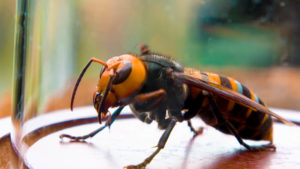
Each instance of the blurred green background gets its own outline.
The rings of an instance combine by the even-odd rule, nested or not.
[[[300,62],[298,44],[299,46],[299,13],[299,2],[278,0],[231,0],[227,1],[211,0],[164,1],[136,0],[112,1],[84,0],[28,0],[28,22],[27,55],[31,57],[27,66],[33,69],[28,77],[32,76],[29,91],[38,89],[40,95],[46,96],[60,88],[64,88],[67,83],[71,85],[70,79],[75,78],[91,57],[96,57],[105,60],[110,57],[129,52],[138,53],[137,45],[142,42],[148,44],[152,50],[173,57],[186,66],[206,70],[215,70],[219,73],[233,68],[236,72],[240,70],[256,70],[260,69],[267,70],[285,65],[297,67]],[[1,79],[0,90],[0,98],[7,98],[6,93],[11,93],[12,87],[12,73],[14,42],[14,32],[16,1],[0,0],[0,75]],[[87,73],[87,77],[96,78],[99,73],[99,67],[93,65]],[[236,75],[240,77],[245,77],[245,75]]]
[[[13,56],[14,34],[14,30],[15,6],[15,2],[13,1],[5,0],[1,0],[0,3],[0,56],[0,96],[12,88],[11,84],[12,80],[12,74]]]

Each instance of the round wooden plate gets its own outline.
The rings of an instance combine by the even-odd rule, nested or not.
[[[78,169],[86,168],[91,169],[98,168],[108,169],[121,168],[128,165],[137,164],[141,162],[155,150],[155,147],[163,131],[159,130],[155,122],[149,125],[142,122],[135,118],[117,119],[110,129],[106,129],[92,138],[86,140],[86,142],[70,142],[66,139],[62,141],[59,137],[60,134],[83,135],[88,133],[101,126],[96,122],[79,125],[49,133],[45,136],[30,142],[28,149],[25,154],[25,163],[29,168],[58,169],[65,169],[67,168]],[[193,139],[193,134],[189,129],[185,121],[177,124],[171,134],[166,146],[154,159],[147,167],[150,169],[180,169],[184,168],[188,169],[201,168],[213,169],[228,168],[232,169],[237,168],[261,169],[286,168],[300,168],[300,162],[299,158],[300,152],[300,130],[299,126],[288,126],[277,123],[274,126],[274,143],[277,148],[277,152],[249,152],[242,147],[233,136],[226,135],[210,127],[206,126],[202,135],[200,135]],[[192,123],[196,126],[204,126],[203,122],[195,119]],[[260,142],[246,141],[251,145],[263,144],[266,142]],[[86,110],[93,112],[92,108],[87,108]],[[71,115],[68,111],[67,115]]]

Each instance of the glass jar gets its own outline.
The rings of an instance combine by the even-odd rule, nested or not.
[[[278,97],[264,91],[266,82],[264,76],[255,77],[259,74],[271,75],[274,65],[286,64],[299,66],[299,51],[293,49],[299,43],[295,40],[291,40],[291,36],[300,36],[290,23],[299,24],[290,18],[281,25],[283,14],[287,13],[287,8],[294,8],[289,4],[276,2],[269,4],[262,1],[252,1],[248,3],[233,0],[229,2],[194,0],[182,1],[153,1],[125,0],[121,1],[89,0],[17,0],[17,6],[14,61],[13,110],[12,119],[14,129],[11,134],[11,139],[15,150],[25,167],[34,168],[81,168],[85,166],[80,164],[80,159],[76,158],[80,151],[76,144],[72,145],[74,154],[68,158],[72,151],[64,154],[64,150],[68,146],[60,143],[59,134],[66,133],[68,127],[77,126],[76,131],[88,131],[96,126],[97,116],[93,106],[93,96],[102,66],[94,64],[90,67],[83,78],[76,95],[75,106],[88,106],[75,109],[73,113],[69,110],[72,92],[79,73],[92,57],[96,57],[104,61],[113,56],[117,56],[126,53],[139,53],[138,44],[143,43],[148,44],[151,50],[174,58],[187,67],[192,67],[229,75],[241,79],[252,88],[257,88],[259,93],[273,105],[279,105],[284,108],[300,109],[298,97],[293,97],[294,104],[285,103],[272,99]],[[97,167],[96,159],[93,155],[94,151],[87,151],[87,156],[81,161],[89,163],[90,168]],[[139,128],[139,125],[132,122],[133,127]],[[274,86],[274,79],[267,84]],[[123,166],[116,161],[116,167]],[[129,108],[124,111],[130,113]],[[287,69],[275,69],[281,71]],[[23,166],[18,164],[16,168]]]

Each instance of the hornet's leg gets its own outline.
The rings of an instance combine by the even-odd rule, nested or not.
[[[172,119],[169,125],[166,130],[165,130],[158,143],[156,151],[154,152],[141,163],[137,165],[132,165],[124,167],[124,168],[129,169],[144,169],[152,160],[160,151],[162,149],[163,149],[167,141],[169,136],[177,121],[174,119]]]
[[[204,128],[202,127],[201,126],[198,130],[193,127],[191,120],[189,120],[188,119],[187,124],[192,132],[194,133],[194,136],[192,137],[196,137],[198,135],[203,133]]]
[[[134,103],[130,105],[130,107],[132,110],[135,116],[140,120],[149,124],[150,123],[151,123],[153,119],[151,118],[147,112],[151,111],[155,106],[157,106],[165,96],[166,95],[166,91],[162,89],[160,89],[158,90],[146,93],[139,94],[134,97]]]
[[[151,99],[156,99],[151,102],[151,105],[148,105],[148,107],[151,106],[151,107],[155,106],[165,97],[166,93],[167,92],[163,89],[160,89],[152,92],[139,94],[134,97],[135,102],[140,103],[138,104],[142,104],[150,100]]]
[[[257,147],[252,147],[245,143],[234,126],[228,120],[224,118],[216,103],[214,98],[213,98],[211,94],[206,95],[208,96],[210,103],[210,105],[217,118],[219,122],[220,123],[224,123],[228,129],[236,138],[240,144],[246,148],[247,150],[252,151],[275,151],[276,149],[276,148],[272,143],[265,145],[264,145]]]
[[[107,120],[105,124],[105,125],[90,133],[86,135],[80,136],[71,136],[67,134],[64,134],[60,135],[61,140],[62,139],[64,138],[68,138],[72,141],[76,141],[78,142],[83,141],[88,138],[94,136],[105,128],[107,127],[111,127],[109,126],[116,120],[117,116],[119,116],[121,112],[124,107],[125,106],[122,106],[118,108],[111,116],[110,120]]]

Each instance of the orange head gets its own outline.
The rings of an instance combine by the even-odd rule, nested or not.
[[[129,104],[130,100],[135,93],[140,89],[144,82],[146,78],[146,69],[144,63],[137,57],[131,54],[126,54],[114,57],[108,60],[106,63],[93,57],[90,61],[85,67],[81,73],[74,88],[72,97],[71,102],[71,111],[73,108],[73,104],[76,91],[81,79],[85,72],[92,62],[96,62],[101,64],[105,66],[103,70],[100,75],[100,79],[93,96],[94,106],[98,113],[98,118],[100,123],[102,118],[106,116],[109,108],[112,107]]]

